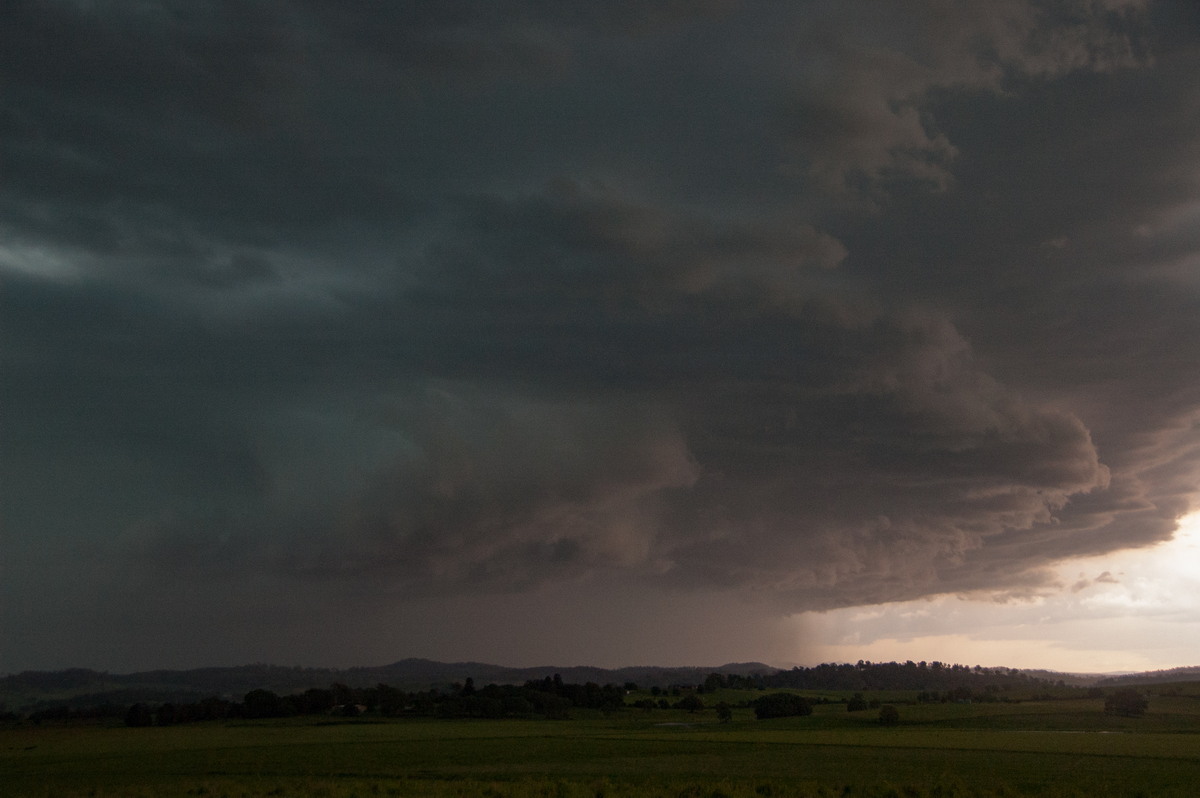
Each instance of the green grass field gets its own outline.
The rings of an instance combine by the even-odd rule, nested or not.
[[[0,795],[6,798],[74,796],[210,796],[214,798],[396,796],[576,797],[667,796],[674,798],[737,798],[755,796],[875,796],[893,798],[968,796],[1200,796],[1200,700],[1185,695],[1155,697],[1145,718],[1104,716],[1100,699],[999,704],[900,704],[901,725],[885,729],[876,722],[878,711],[848,713],[841,704],[820,705],[811,717],[756,721],[748,709],[737,709],[732,723],[718,723],[712,709],[695,714],[671,710],[629,710],[606,717],[578,712],[568,721],[379,720],[338,722],[322,718],[190,725],[159,728],[41,725],[0,729]]]

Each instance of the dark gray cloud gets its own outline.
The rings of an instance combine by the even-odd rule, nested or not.
[[[504,595],[515,608],[548,590],[596,601],[619,592],[665,602],[716,594],[779,614],[964,591],[1036,592],[1054,560],[1160,542],[1190,507],[1200,466],[1195,113],[1198,18],[1186,2],[1066,1],[812,3],[596,3],[188,4],[16,3],[0,35],[6,99],[0,114],[3,427],[0,488],[5,509],[5,668],[75,664],[134,665],[81,631],[77,649],[52,640],[55,628],[119,625],[118,640],[163,634],[166,664],[196,659],[158,612],[139,609],[138,590],[211,611],[210,641],[231,630],[227,657],[270,659],[253,635],[276,647],[309,619],[467,605],[472,597]],[[411,643],[432,656],[454,647],[426,628]],[[356,652],[382,657],[364,630]]]

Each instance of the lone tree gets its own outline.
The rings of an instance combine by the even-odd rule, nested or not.
[[[895,706],[891,705],[884,705],[880,708],[879,717],[879,722],[885,726],[894,726],[898,724],[900,719],[899,713]]]
[[[733,715],[731,706],[726,702],[722,701],[717,704],[715,709],[718,719],[721,723],[727,723],[731,721]]]
[[[1133,688],[1121,688],[1105,698],[1105,713],[1115,715],[1127,717],[1141,717],[1148,707],[1148,701],[1143,695]]]
[[[248,692],[243,700],[243,712],[245,717],[251,719],[278,717],[284,715],[283,704],[279,696],[271,691],[259,688]]]
[[[812,705],[804,697],[791,693],[773,693],[755,699],[752,703],[757,720],[781,717],[802,716],[812,715]]]
[[[145,727],[153,725],[153,715],[149,707],[143,703],[135,703],[128,710],[125,717],[125,722],[127,726],[134,727]]]

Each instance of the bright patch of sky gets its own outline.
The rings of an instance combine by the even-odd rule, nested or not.
[[[809,654],[802,659],[807,662],[843,661],[938,660],[973,665],[1045,668],[1067,672],[1100,672],[1154,670],[1200,662],[1200,513],[1183,518],[1173,539],[1156,546],[1064,561],[1054,568],[1062,587],[1031,599],[1002,602],[952,595],[796,616],[804,625]]]

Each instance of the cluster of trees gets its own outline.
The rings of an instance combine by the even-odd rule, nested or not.
[[[22,720],[37,724],[47,721],[54,722],[92,722],[102,720],[120,719],[126,710],[126,706],[108,703],[84,707],[71,707],[64,705],[48,707],[24,714],[7,711],[0,712],[0,723],[10,723]]]
[[[757,719],[762,720],[774,718],[805,716],[813,714],[813,700],[791,693],[769,693],[750,702]],[[899,723],[899,712],[894,705],[881,705],[878,700],[867,701],[861,693],[856,693],[847,703],[847,710],[853,712],[869,709],[879,709],[878,719],[881,724],[891,726]]]
[[[891,705],[883,705],[880,709],[878,720],[881,724],[887,726],[894,726],[899,724],[900,719],[899,712],[895,706]]]
[[[959,702],[982,703],[992,703],[1004,700],[999,691],[994,685],[987,685],[983,690],[974,690],[969,687],[957,687],[950,690],[942,691],[933,690],[918,692],[916,699],[918,703],[954,703]]]
[[[751,704],[758,720],[783,717],[805,716],[811,715],[813,711],[813,704],[805,697],[790,693],[769,693],[753,700]]]
[[[382,684],[367,688],[354,688],[335,683],[330,689],[311,688],[301,693],[279,695],[265,688],[248,692],[240,703],[213,697],[194,703],[134,704],[125,712],[125,722],[131,726],[169,725],[207,720],[234,718],[256,719],[321,714],[356,716],[368,713],[388,717],[400,716],[470,718],[542,717],[552,719],[566,719],[572,708],[611,710],[624,707],[625,688],[614,685],[567,684],[557,675],[542,680],[530,681],[521,686],[491,684],[477,689],[471,677],[447,690],[408,692]]]
[[[974,703],[1014,702],[1025,699],[1041,701],[1066,700],[1081,698],[1106,698],[1106,711],[1110,714],[1139,714],[1125,711],[1136,704],[1129,696],[1141,696],[1136,690],[1129,688],[1112,693],[1096,686],[1086,687],[1070,687],[1056,684],[1053,691],[1043,689],[1025,694],[1022,699],[1004,695],[1002,691],[994,685],[985,685],[984,690],[973,690],[968,687],[959,687],[945,691],[922,691],[917,694],[916,699],[918,703],[969,702]],[[1121,709],[1114,709],[1114,696],[1124,696],[1116,699],[1116,706]]]
[[[880,707],[880,701],[876,699],[867,700],[862,693],[855,693],[847,702],[847,712],[857,712]]]
[[[702,683],[696,686],[696,692],[701,694],[715,692],[721,689],[765,689],[767,685],[761,675],[726,674],[714,672],[708,675]]]
[[[632,706],[645,710],[662,709],[679,709],[693,712],[702,711],[705,707],[704,701],[697,692],[687,692],[680,698],[673,702],[665,698],[644,698],[633,702]]]
[[[173,725],[184,723],[223,719],[231,717],[246,717],[243,706],[223,699],[212,697],[197,702],[187,703],[166,702],[154,707],[142,702],[133,704],[125,711],[125,723],[130,726]]]
[[[1042,679],[1037,679],[1015,669],[971,667],[963,665],[920,661],[875,663],[861,660],[854,664],[824,664],[808,668],[797,667],[769,675],[742,677],[761,687],[841,691],[880,690],[906,690],[947,692],[966,689],[973,694],[1005,692],[1010,690],[1062,686]]]
[[[554,696],[566,699],[574,707],[607,710],[623,708],[626,691],[638,689],[635,684],[627,683],[623,686],[608,684],[602,686],[592,682],[581,684],[564,683],[559,674],[540,680],[527,681],[521,689],[529,692]]]
[[[1115,691],[1105,697],[1105,713],[1128,717],[1141,717],[1148,708],[1148,699],[1134,688],[1124,688]]]
[[[756,718],[760,720],[775,718],[805,716],[812,714],[814,701],[792,693],[769,693],[749,702],[754,711]],[[880,705],[879,701],[873,700],[869,702],[860,694],[855,694],[847,703],[848,711],[860,711],[868,709],[879,709],[878,719],[881,724],[891,726],[899,723],[899,712],[894,705]]]

